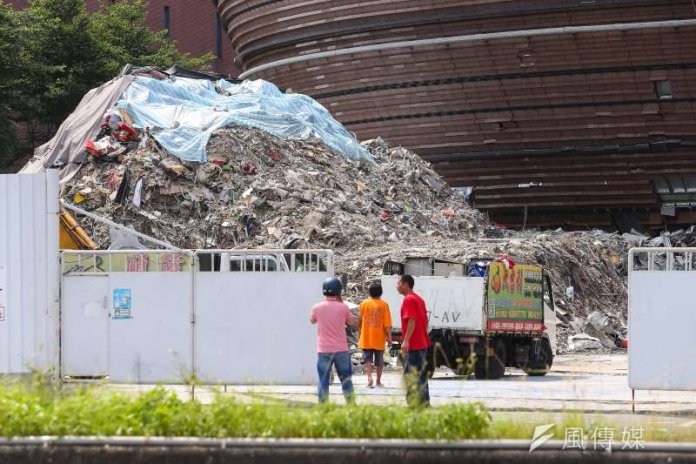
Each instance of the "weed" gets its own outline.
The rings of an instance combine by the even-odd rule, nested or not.
[[[480,438],[485,436],[491,419],[485,407],[477,403],[453,405],[423,410],[397,406],[374,406],[370,405],[340,406],[330,404],[302,407],[279,403],[242,403],[219,394],[210,404],[202,404],[196,401],[182,401],[173,393],[159,387],[134,398],[114,393],[101,393],[95,388],[82,388],[69,392],[55,390],[43,385],[0,387],[0,435],[5,436],[176,436],[265,438],[338,438],[375,439],[386,438],[450,440]]]

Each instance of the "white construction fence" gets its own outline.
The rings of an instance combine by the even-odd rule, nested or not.
[[[207,250],[192,252],[160,251],[64,252],[62,256],[63,281],[62,308],[62,351],[61,374],[68,379],[106,377],[113,382],[138,383],[181,383],[189,381],[193,376],[204,383],[265,383],[310,384],[315,378],[315,328],[309,324],[309,308],[322,298],[321,285],[324,279],[333,274],[333,254],[326,250]]]
[[[635,248],[629,251],[629,384],[633,390],[696,390],[696,299],[694,291],[696,287],[696,248]]]
[[[52,372],[65,379],[105,378],[114,382],[143,383],[183,383],[195,378],[206,383],[263,383],[310,384],[315,378],[315,329],[309,322],[310,307],[322,298],[321,283],[334,272],[332,251],[324,250],[248,250],[68,251],[59,253],[59,229],[58,172],[50,169],[44,174],[0,175],[0,374],[26,374],[33,371]]]
[[[58,172],[50,170],[40,175],[0,175],[0,373],[27,374],[33,369],[47,371],[58,366],[59,328],[59,229],[58,206]]]

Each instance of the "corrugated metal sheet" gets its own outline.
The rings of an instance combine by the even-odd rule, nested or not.
[[[46,173],[33,175],[0,175],[0,304],[3,308],[0,317],[0,373],[26,373],[36,369],[44,371],[58,367],[59,325],[59,281],[58,176],[57,171],[50,170]]]

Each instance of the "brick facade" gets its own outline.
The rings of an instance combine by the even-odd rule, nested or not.
[[[234,51],[223,30],[218,31],[216,7],[212,0],[149,0],[149,11],[147,21],[148,26],[154,30],[161,30],[166,28],[165,17],[165,9],[168,9],[170,37],[177,42],[180,49],[195,55],[200,55],[210,51],[218,57],[213,64],[213,70],[219,73],[231,76],[235,76],[239,73],[234,64]],[[100,7],[109,5],[112,0],[86,0],[88,11],[94,11]],[[18,9],[26,7],[29,0],[9,0],[9,4]]]

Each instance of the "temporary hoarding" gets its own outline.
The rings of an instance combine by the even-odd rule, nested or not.
[[[58,178],[56,170],[49,170],[42,174],[28,174],[0,175],[0,373],[23,374],[34,370],[47,371],[56,368],[58,363],[59,276],[58,223]]]
[[[281,250],[270,254],[266,251],[218,250],[193,253],[188,251],[72,251],[63,253],[62,336],[62,376],[69,378],[107,378],[113,382],[140,383],[185,383],[194,377],[204,382],[217,383],[264,383],[309,384],[316,379],[316,327],[309,323],[309,312],[312,305],[322,299],[321,284],[333,271],[332,253],[325,250]],[[271,263],[271,256],[275,265],[249,266],[238,264]]]
[[[193,371],[192,361],[193,301],[192,268],[193,254],[189,252],[163,251],[102,251],[98,252],[63,252],[62,339],[62,376],[71,378],[106,377],[113,382],[138,383],[183,383],[189,379]]]
[[[302,250],[288,250],[283,254],[257,251],[246,252],[246,260],[262,261],[260,252],[279,261],[275,271],[259,271],[259,267],[246,271],[210,272],[200,271],[195,273],[195,295],[194,364],[197,377],[206,383],[258,383],[311,384],[316,381],[316,325],[309,324],[310,307],[323,299],[322,282],[333,273],[332,254],[326,251],[306,252]],[[237,264],[242,252],[230,251],[219,251],[223,257]],[[198,258],[206,258],[216,251],[197,251]],[[240,267],[221,267],[235,270]]]
[[[629,289],[628,315],[629,333],[629,370],[628,381],[631,388],[643,390],[696,390],[696,339],[693,335],[696,319],[693,290],[696,286],[696,248],[662,248],[642,249],[636,248],[629,251],[629,271],[628,275]]]
[[[0,322],[4,322],[6,318],[5,313],[7,301],[6,297],[7,293],[6,271],[4,265],[0,263]]]

